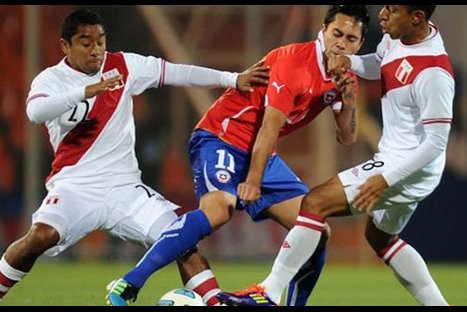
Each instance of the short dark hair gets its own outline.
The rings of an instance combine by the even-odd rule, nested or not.
[[[65,39],[66,41],[71,42],[71,38],[76,34],[77,30],[80,25],[103,25],[103,21],[102,17],[98,14],[87,9],[79,9],[72,12],[67,16],[63,20],[61,28],[61,38]]]
[[[407,5],[408,9],[409,7],[409,12],[412,12],[416,10],[420,10],[424,12],[426,17],[426,20],[429,20],[435,10],[436,6],[437,5]]]
[[[354,17],[358,21],[362,23],[362,38],[365,36],[368,30],[370,20],[370,16],[366,5],[332,5],[328,10],[325,16],[324,23],[327,26],[335,20],[335,16],[339,13],[349,16]]]

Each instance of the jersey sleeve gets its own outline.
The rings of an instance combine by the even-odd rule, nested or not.
[[[171,63],[161,58],[157,58],[152,56],[147,57],[132,53],[125,53],[125,58],[129,68],[130,76],[133,77],[133,83],[130,87],[133,94],[139,94],[148,88],[153,87],[157,88],[166,85],[190,87],[201,87],[205,88],[226,87],[231,87],[235,88],[239,73],[234,72],[222,71],[210,68],[193,65]]]
[[[404,162],[397,165],[393,170],[385,172],[383,175],[390,186],[404,179],[420,169],[445,151],[447,147],[452,117],[452,110],[454,94],[454,80],[448,73],[439,68],[429,68],[420,73],[414,82],[413,94],[412,95],[419,106],[425,135],[424,139],[417,148],[409,153]]]
[[[426,69],[414,80],[414,93],[413,95],[416,101],[420,105],[421,117],[423,124],[438,123],[444,120],[451,120],[453,115],[453,102],[455,90],[455,85],[453,77],[442,69],[437,67]]]
[[[127,64],[131,83],[129,87],[131,94],[138,95],[147,89],[160,87],[163,83],[163,79],[165,63],[163,59],[152,56],[144,56],[134,53],[124,53],[125,60]]]
[[[386,49],[387,49],[389,44],[390,44],[390,36],[387,34],[385,34],[382,38],[380,42],[377,46],[375,54],[375,58],[380,64],[384,57]]]
[[[164,85],[191,87],[213,88],[220,87],[229,87],[236,88],[237,79],[239,74],[234,72],[222,71],[210,68],[193,65],[181,64],[176,64],[168,62],[165,62],[165,66]]]
[[[358,55],[350,55],[349,58],[351,62],[351,66],[350,70],[355,73],[359,76],[365,79],[370,80],[377,80],[381,78],[381,68],[380,64],[381,60],[378,59],[377,53],[370,53],[372,54]]]
[[[389,38],[386,34],[380,42],[377,47],[375,52],[363,55],[350,55],[348,56],[351,62],[351,70],[358,75],[358,76],[368,80],[377,80],[381,79],[381,63],[387,47]]]
[[[47,70],[42,72],[33,79],[26,103],[26,112],[29,119],[36,123],[41,123],[55,118],[77,105],[81,101],[85,99],[85,86],[75,88],[61,93],[57,86],[61,85],[56,75],[53,75],[51,70]]]
[[[31,83],[30,90],[29,89],[28,99],[40,95],[50,96],[54,95],[58,93],[54,77],[49,71],[43,71],[33,79]]]

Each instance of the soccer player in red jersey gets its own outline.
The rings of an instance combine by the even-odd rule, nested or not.
[[[334,55],[347,55],[356,53],[363,44],[369,21],[369,17],[366,7],[361,5],[336,5],[330,7],[325,17],[322,30],[315,41],[292,44],[274,49],[262,59],[264,66],[270,66],[270,79],[268,85],[255,87],[252,93],[246,94],[238,92],[232,88],[227,89],[204,115],[196,126],[190,140],[189,153],[195,184],[195,191],[200,207],[183,215],[168,228],[164,232],[134,269],[120,279],[123,283],[140,289],[152,273],[174,260],[230,220],[235,209],[246,211],[255,222],[270,218],[288,229],[292,227],[297,217],[303,196],[308,192],[308,188],[276,153],[276,146],[278,139],[310,123],[323,110],[330,109],[334,112],[337,140],[346,145],[354,143],[357,136],[357,78],[352,72],[330,77],[326,66],[328,59]],[[325,248],[323,241],[321,249],[308,257],[308,261],[290,285],[287,305],[304,305],[318,278],[324,262]],[[108,294],[109,299],[119,300],[123,288],[113,287]],[[308,251],[308,244],[301,247]]]
[[[278,305],[287,283],[293,279],[294,275],[313,253],[315,248],[303,248],[304,244],[317,247],[324,230],[326,217],[367,214],[366,238],[375,252],[393,271],[398,280],[418,302],[424,305],[435,305],[444,306],[448,304],[430,274],[425,262],[419,253],[399,236],[420,202],[432,193],[440,182],[445,165],[447,143],[452,119],[455,84],[452,67],[439,30],[429,19],[435,9],[435,5],[384,5],[380,11],[379,18],[384,35],[375,53],[361,56],[338,56],[330,58],[328,68],[333,74],[342,75],[350,70],[367,79],[381,79],[382,91],[381,104],[382,108],[383,130],[377,152],[372,159],[340,173],[323,184],[312,189],[303,199],[300,212],[293,229],[289,231],[277,256],[270,273],[256,288],[236,293],[219,293],[218,298],[229,305],[259,305],[251,298],[261,298]]]

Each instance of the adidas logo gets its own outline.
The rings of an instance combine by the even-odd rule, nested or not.
[[[282,248],[291,248],[291,247],[287,241],[285,239],[282,245]]]

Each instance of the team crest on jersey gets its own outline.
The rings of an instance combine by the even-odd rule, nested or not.
[[[323,96],[323,100],[326,105],[328,105],[332,103],[335,99],[337,96],[337,92],[335,90],[331,90],[326,92],[325,92]]]
[[[405,59],[404,59],[399,66],[396,71],[395,76],[397,80],[403,84],[404,84],[407,82],[408,78],[412,72],[413,70],[413,66]]]
[[[231,180],[231,176],[229,172],[225,170],[221,170],[217,171],[215,175],[216,175],[217,180],[221,183],[226,183],[230,181]]]
[[[110,70],[105,72],[102,74],[102,78],[103,80],[107,80],[117,76],[121,74],[120,73],[117,68],[114,68]],[[120,80],[116,86],[108,90],[112,91],[123,88],[125,85],[124,81],[122,80]]]

